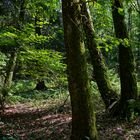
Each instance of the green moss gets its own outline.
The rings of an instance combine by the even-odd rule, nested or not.
[[[82,24],[81,17],[81,13],[79,4],[74,4],[74,2],[72,6],[70,1],[62,1],[63,3],[63,20],[64,24],[65,44],[67,52],[68,68],[68,78],[70,95],[71,99],[72,111],[72,129],[71,140],[83,140],[87,138],[85,137],[89,137],[90,140],[95,140],[96,130],[95,118],[93,108],[93,102],[92,93],[90,87],[90,83],[88,78],[87,67],[86,59],[85,55],[85,47],[84,45],[82,29],[83,29]]]
[[[105,62],[103,56],[101,54],[100,50],[98,49],[98,45],[95,39],[95,34],[94,30],[93,25],[90,14],[87,10],[87,8],[85,2],[82,6],[82,12],[84,16],[85,14],[88,19],[86,23],[84,18],[83,21],[84,29],[87,41],[87,44],[91,59],[94,71],[95,79],[96,81],[101,95],[107,109],[112,103],[112,99],[116,100],[118,99],[118,95],[117,95],[116,91],[114,91],[109,78],[107,70],[108,72],[108,70],[105,64]]]

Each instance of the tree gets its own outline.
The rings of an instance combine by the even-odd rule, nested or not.
[[[14,72],[16,64],[18,54],[20,46],[20,45],[17,40],[18,40],[18,36],[16,31],[21,31],[22,27],[22,23],[24,19],[24,6],[23,6],[25,1],[23,1],[19,7],[19,9],[18,14],[12,14],[17,10],[14,6],[15,3],[15,5],[18,3],[9,1],[10,2],[5,1],[1,1],[2,8],[4,12],[1,13],[2,17],[6,16],[5,17],[6,20],[3,20],[1,32],[0,37],[1,45],[0,43],[0,48],[1,52],[4,52],[8,57],[9,55],[9,60],[7,61],[4,76],[4,82],[2,86],[1,85],[0,98],[0,102],[1,108],[4,112],[4,107],[6,98],[8,95],[10,87],[11,88]],[[18,20],[14,21],[14,20],[17,15],[18,15]],[[7,19],[11,19],[9,20],[11,21],[6,23],[6,21]],[[5,28],[6,25],[8,25],[9,29],[9,31],[7,27]]]
[[[72,127],[71,140],[84,140],[88,139],[93,140],[97,139],[97,133],[95,123],[95,116],[93,108],[93,101],[92,94],[90,88],[90,83],[88,78],[86,61],[85,56],[85,50],[83,34],[82,29],[82,20],[80,4],[80,0],[63,0],[62,3],[63,18],[64,32],[65,45],[67,53],[67,60],[68,76],[69,90],[71,99],[72,113]]]
[[[65,77],[66,65],[62,62],[63,56],[63,54],[59,52],[47,49],[43,50],[26,49],[26,52],[25,50],[20,52],[19,57],[19,63],[20,69],[18,73],[21,77],[25,77],[32,80],[37,81],[37,83],[35,89],[40,90],[44,90],[48,88],[45,86],[44,85],[46,81],[48,82],[52,82],[56,84],[63,82],[61,80],[62,77]]]
[[[93,24],[89,10],[87,7],[86,2],[82,2],[82,11],[83,23],[86,39],[87,46],[89,51],[92,63],[93,66],[95,79],[97,83],[99,90],[101,94],[101,96],[105,104],[106,108],[108,108],[112,103],[118,99],[118,95],[117,95],[116,91],[114,91],[109,79],[107,67],[106,67],[103,55],[102,55],[95,38],[95,34]]]
[[[133,0],[129,1],[128,1],[127,5],[128,9],[129,19],[129,26],[130,24],[129,30],[130,40],[133,47],[134,45],[133,50],[134,54],[137,54],[135,55],[136,61],[136,66],[137,72],[138,82],[140,78],[140,72],[139,74],[140,68],[140,48],[139,50],[140,42],[140,19],[139,21],[140,17],[140,1],[138,0],[135,1]]]
[[[10,54],[9,61],[7,62],[5,76],[4,85],[6,88],[10,88],[11,86],[14,73],[14,72],[16,65],[17,57],[19,50],[21,44],[17,41],[19,37],[17,34],[23,29],[23,25],[25,12],[25,6],[26,0],[24,0],[20,2],[13,1],[15,2],[11,1],[8,2],[2,1],[3,9],[5,12],[4,11],[3,16],[6,15],[8,19],[9,14],[10,15],[13,15],[10,17],[12,20],[10,24],[12,24],[7,26],[9,26],[9,30],[5,29],[1,35],[0,38],[1,36],[0,40],[2,40],[1,43],[1,51],[7,53],[5,54]],[[12,10],[8,11],[10,10],[5,8],[9,7]],[[17,17],[16,16],[19,18],[15,21],[13,20]],[[16,11],[18,13],[14,14],[12,14]],[[17,7],[19,8],[17,11]],[[6,20],[5,23],[6,25]],[[10,30],[11,27],[11,32]],[[4,26],[5,28],[5,25]]]
[[[64,52],[64,48],[62,51],[63,45],[64,47],[63,39],[62,20],[61,22],[61,26],[60,28],[60,23],[58,20],[60,17],[61,13],[60,6],[60,2],[55,0],[54,1],[50,0],[46,1],[47,0],[41,0],[35,1],[37,0],[28,1],[24,0],[20,1],[14,1],[10,0],[6,1],[2,0],[2,4],[0,4],[0,8],[2,9],[2,16],[2,20],[0,20],[0,24],[2,28],[0,30],[0,46],[1,44],[0,50],[7,54],[7,55],[10,59],[11,53],[13,53],[18,47],[18,58],[16,66],[16,70],[14,74],[14,79],[25,78],[25,74],[24,76],[20,74],[20,70],[22,69],[23,71],[23,67],[19,64],[21,63],[19,59],[19,57],[24,53],[22,52],[28,53],[28,49],[29,50],[36,54],[36,49],[42,50],[47,49],[54,50],[51,52],[50,50],[50,57],[45,57],[45,53],[42,57],[40,54],[41,52],[37,53],[36,57],[41,56],[40,61],[38,60],[39,58],[36,60],[40,62],[41,62],[41,66],[42,66],[42,58],[47,58],[46,63],[44,59],[43,62],[45,62],[45,68],[47,67],[46,64],[51,58],[52,61],[51,56],[51,55],[55,56],[55,59],[53,56],[52,58],[56,60],[55,64],[57,65],[59,60],[58,50],[59,51]],[[32,77],[38,78],[37,77],[41,78],[40,73],[42,72],[38,72],[38,77],[36,72],[36,70],[34,76],[32,74],[29,76],[29,72],[27,77]],[[48,76],[48,70],[46,71],[46,75],[44,71],[47,69],[44,69],[42,76],[43,79],[48,79],[43,75]],[[49,67],[53,72],[53,75],[60,73],[53,70]],[[26,59],[28,59],[26,56],[24,59],[26,64]],[[66,71],[64,67],[64,70],[61,71],[62,72]],[[53,80],[53,76],[49,79]],[[7,70],[9,68],[8,64],[7,66]],[[40,69],[40,71],[42,71],[42,67]],[[58,57],[58,58],[56,58],[56,54]],[[37,66],[34,65],[36,69]],[[25,70],[27,70],[26,68],[25,66]],[[56,69],[60,66],[57,67]]]
[[[114,24],[115,32],[116,36],[119,40],[120,41],[119,46],[119,65],[120,73],[121,91],[121,97],[120,102],[119,111],[122,115],[126,116],[127,105],[127,101],[131,99],[137,99],[137,84],[135,74],[135,65],[133,53],[131,47],[131,43],[130,45],[129,40],[127,28],[125,21],[125,17],[124,12],[123,5],[121,0],[112,0],[112,13]]]
[[[8,88],[10,88],[12,84],[12,82],[14,71],[16,64],[17,56],[17,52],[15,51],[13,52],[11,52],[9,60],[7,63],[6,68],[6,74],[4,82],[4,86]]]
[[[40,22],[40,20],[38,16],[39,16],[37,12],[36,11],[35,22],[35,35],[36,33],[39,37],[41,34],[41,30],[40,25],[36,24],[39,22]],[[47,90],[47,88],[45,84],[45,81],[42,79],[37,79],[37,83],[35,89],[38,90]],[[38,45],[40,46],[36,45],[36,48],[41,49],[41,47],[42,49],[41,44]]]

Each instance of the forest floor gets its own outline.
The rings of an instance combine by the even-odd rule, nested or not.
[[[43,106],[44,107],[37,107],[33,106],[30,104],[17,104],[6,108],[5,113],[1,114],[0,127],[1,132],[0,136],[0,140],[1,140],[2,136],[9,137],[9,140],[69,140],[71,127],[71,112],[70,105],[68,104],[61,108],[58,106],[51,108],[46,108],[45,106],[45,102]],[[118,121],[115,119],[109,117],[103,112],[98,114],[97,112],[97,125],[99,140],[140,140],[140,118],[137,118],[130,122],[122,121]]]

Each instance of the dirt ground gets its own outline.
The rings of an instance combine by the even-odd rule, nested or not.
[[[0,140],[2,136],[15,138],[15,140],[69,140],[70,138],[71,122],[71,113],[69,105],[66,105],[63,109],[59,109],[59,110],[53,108],[53,109],[38,108],[25,104],[19,104],[9,107],[7,107],[5,111],[1,116],[0,125],[1,132],[0,136]],[[99,113],[101,114],[97,114],[97,125],[99,140],[140,140],[140,118],[138,118],[130,122],[122,121],[117,121],[117,119],[114,119],[109,117],[104,113]]]

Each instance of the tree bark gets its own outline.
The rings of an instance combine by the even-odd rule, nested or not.
[[[7,65],[6,66],[6,74],[5,78],[4,85],[6,88],[10,88],[12,83],[13,73],[14,75],[14,70],[16,65],[17,57],[17,52],[16,51],[11,53],[10,60],[9,60]]]
[[[82,29],[83,31],[82,24],[81,10],[80,7],[79,0],[62,0],[63,21],[64,29],[64,34],[65,44],[67,55],[67,59],[68,77],[69,89],[71,101],[72,111],[72,127],[71,140],[87,140],[85,139],[96,140],[97,138],[97,134],[95,122],[95,114],[93,108],[93,101],[92,94],[90,88],[90,83],[88,78],[86,61],[85,56],[85,50],[83,34]]]
[[[129,40],[127,28],[125,21],[125,16],[123,11],[123,13],[121,12],[120,14],[119,10],[122,11],[123,9],[123,5],[121,1],[122,0],[112,0],[112,13],[114,25],[116,37],[119,39],[121,39],[119,46],[119,65],[120,73],[121,91],[120,108],[120,113],[126,115],[127,111],[126,113],[127,104],[127,100],[132,99],[136,99],[138,95],[137,94],[137,85],[135,73],[135,65],[134,58],[131,47],[130,43],[125,43],[125,39],[127,41]]]
[[[92,64],[93,66],[94,72],[94,76],[96,81],[102,98],[105,104],[106,108],[108,108],[114,101],[118,100],[118,96],[116,92],[117,91],[114,91],[109,79],[108,72],[107,72],[108,70],[105,64],[104,58],[100,50],[96,47],[98,46],[96,41],[95,38],[95,34],[92,20],[91,18],[89,9],[87,9],[87,7],[86,2],[82,2],[82,9],[83,25],[86,37],[87,45],[90,55]]]
[[[18,50],[19,52],[19,48],[14,47],[16,48],[12,49],[12,52],[10,52],[10,58],[7,64],[6,69],[6,74],[5,78],[4,85],[6,88],[10,88],[12,83],[13,76],[16,65]],[[18,18],[20,18],[16,21],[18,24],[17,23],[15,27],[20,30],[22,29],[22,27],[24,20],[25,6],[25,0],[24,0],[21,2],[19,16]],[[17,45],[19,45],[18,42]]]

